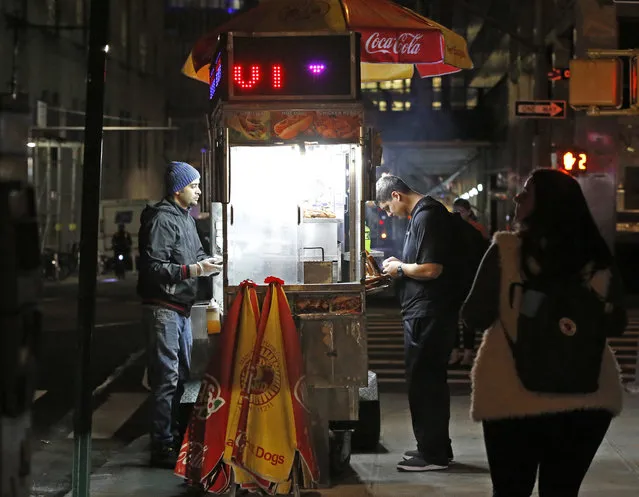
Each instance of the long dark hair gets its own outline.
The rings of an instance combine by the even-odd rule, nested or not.
[[[573,275],[583,269],[586,264],[592,261],[597,269],[609,266],[612,261],[612,255],[598,228],[595,223],[580,185],[573,177],[559,170],[547,169],[538,169],[533,172],[529,179],[534,187],[534,206],[530,215],[522,221],[520,233],[522,240],[522,261],[527,261],[532,256],[540,266],[540,274],[551,277]]]
[[[468,211],[469,213],[469,218],[474,221],[477,221],[477,217],[474,212],[470,203],[468,200],[460,197],[459,197],[455,199],[453,203],[453,207],[460,207]]]

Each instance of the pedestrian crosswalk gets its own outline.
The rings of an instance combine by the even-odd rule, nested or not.
[[[123,393],[117,392],[111,394],[103,404],[93,412],[92,425],[92,439],[111,439],[125,423],[131,418],[147,399],[148,393]],[[67,438],[74,438],[74,432],[70,432]]]
[[[403,387],[405,382],[403,331],[399,311],[389,310],[382,312],[369,312],[367,318],[369,368],[377,373],[378,382],[381,388]],[[639,312],[631,312],[629,316],[629,323],[625,333],[622,337],[611,339],[610,344],[614,351],[621,369],[622,378],[625,382],[634,381],[636,372],[639,337]],[[449,384],[455,384],[466,385],[470,383],[469,373],[471,368],[467,366],[454,365],[449,367]],[[481,341],[481,332],[476,335],[476,345]]]
[[[102,396],[98,401],[94,401],[92,423],[92,440],[107,440],[116,439],[123,442],[135,439],[146,432],[148,420],[147,412],[149,393],[143,384],[144,367],[138,363],[128,375],[127,389],[115,384],[113,389]],[[405,382],[403,332],[399,312],[387,310],[381,312],[373,310],[367,314],[369,368],[377,373],[378,384],[382,390],[404,389]],[[611,340],[611,345],[619,362],[623,379],[627,382],[634,381],[638,350],[639,332],[639,312],[631,315],[627,330],[622,337]],[[449,367],[449,384],[454,385],[469,385],[469,375],[470,367],[457,365]],[[55,403],[58,393],[42,389],[35,391],[33,396],[34,410],[47,408],[47,402]],[[74,437],[72,421],[60,433],[61,438],[71,439]],[[478,344],[481,337],[479,333],[476,339]]]
[[[124,442],[128,438],[132,439],[144,433],[146,429],[146,412],[143,406],[149,397],[148,391],[141,391],[137,392],[113,392],[105,396],[104,401],[96,403],[92,415],[92,440],[107,440],[115,438],[121,434],[126,425],[137,425],[128,427],[128,432],[134,432],[120,437]],[[48,402],[54,401],[57,399],[47,399],[47,394],[55,397],[56,393],[45,390],[36,390],[33,399],[33,410],[40,409],[40,404],[44,405]],[[74,433],[70,422],[63,430],[63,437],[67,439],[74,439]]]

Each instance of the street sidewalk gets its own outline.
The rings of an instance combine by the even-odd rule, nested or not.
[[[414,447],[406,396],[402,394],[382,394],[382,441],[377,453],[353,454],[351,461],[352,473],[332,488],[302,492],[305,496],[349,497],[419,497],[423,496],[488,497],[492,492],[480,425],[471,421],[468,414],[469,396],[453,396],[451,414],[451,434],[457,461],[446,472],[402,473],[396,471],[395,466],[404,450]],[[625,408],[621,416],[615,419],[582,486],[581,497],[636,497],[639,486],[639,396],[626,394]],[[142,437],[96,471],[91,480],[91,496],[96,497],[178,497],[188,495],[188,488],[169,471],[148,468],[148,437]]]
[[[112,274],[102,274],[97,276],[97,284],[120,282],[118,281],[126,282],[137,282],[137,272],[128,271],[125,280],[119,280]],[[43,282],[45,289],[54,288],[58,286],[71,286],[79,284],[79,275],[75,274],[68,277],[61,281],[44,280]]]

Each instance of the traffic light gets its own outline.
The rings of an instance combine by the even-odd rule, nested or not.
[[[584,108],[591,107],[612,108],[619,109],[622,105],[622,64],[620,58],[601,58],[599,59],[574,59],[570,61],[569,100],[569,104],[574,108]]]
[[[558,166],[565,171],[573,175],[587,173],[589,164],[588,163],[589,158],[587,153],[583,150],[575,149],[566,149],[558,153],[559,162]]]

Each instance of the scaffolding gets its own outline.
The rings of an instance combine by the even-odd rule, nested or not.
[[[60,252],[64,251],[66,245],[77,242],[77,222],[79,217],[78,206],[78,183],[81,176],[78,175],[83,151],[83,143],[61,139],[36,138],[29,141],[28,174],[28,179],[35,186],[36,204],[39,220],[41,251],[47,248]]]

